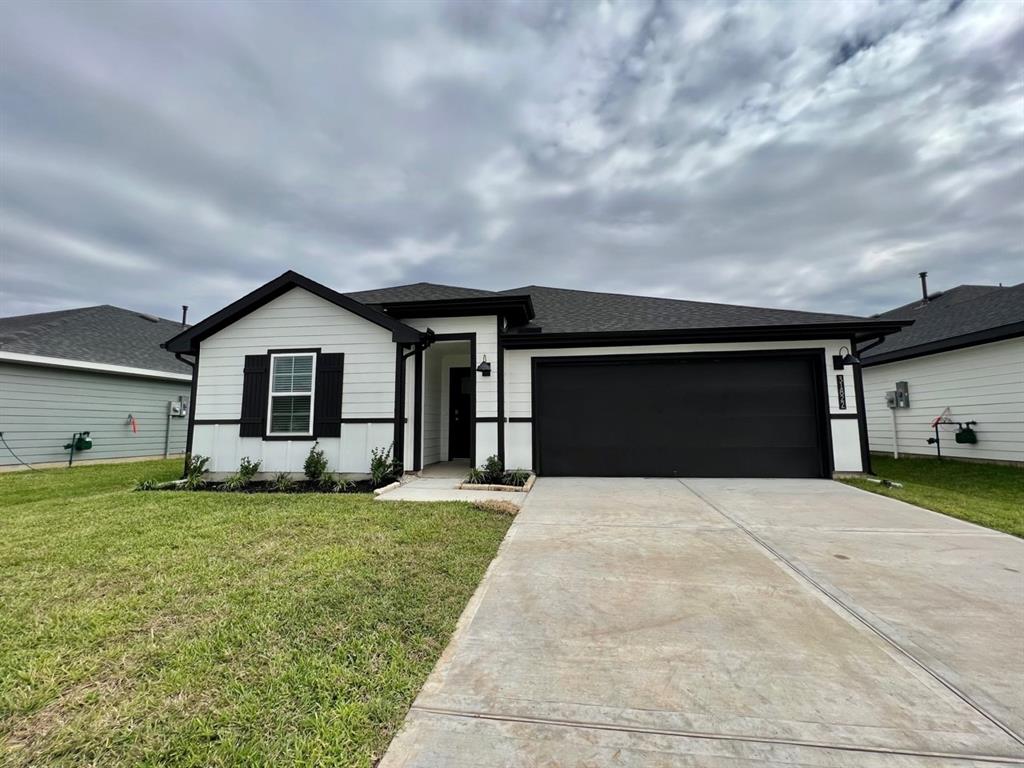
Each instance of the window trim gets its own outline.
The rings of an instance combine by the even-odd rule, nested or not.
[[[268,398],[266,410],[266,428],[265,437],[283,439],[297,439],[313,437],[315,417],[316,372],[320,350],[305,349],[296,350],[269,351],[268,380]],[[310,399],[309,419],[307,430],[302,432],[276,432],[271,430],[272,424],[272,405],[275,395],[273,388],[275,358],[292,357],[308,357],[312,358],[310,389],[308,395]],[[305,396],[307,392],[276,393],[278,397],[287,396]]]

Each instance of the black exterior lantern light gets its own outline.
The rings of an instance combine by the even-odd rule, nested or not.
[[[476,370],[481,373],[485,377],[489,377],[491,374],[491,365],[487,360],[486,355],[484,355],[481,362],[477,367]]]
[[[861,365],[860,359],[851,353],[848,347],[842,346],[837,355],[833,355],[833,366],[835,370],[841,370],[847,365]]]

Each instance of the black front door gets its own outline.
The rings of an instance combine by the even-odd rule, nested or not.
[[[472,387],[471,368],[451,368],[449,386],[449,415],[448,419],[449,433],[448,460],[459,458],[470,458],[470,439],[472,400],[471,393]]]

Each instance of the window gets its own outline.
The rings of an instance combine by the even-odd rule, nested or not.
[[[312,407],[315,372],[315,353],[285,353],[271,355],[271,370],[269,404],[268,435],[312,435]]]

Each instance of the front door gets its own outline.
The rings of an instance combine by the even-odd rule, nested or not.
[[[449,412],[448,423],[449,429],[448,448],[449,460],[460,458],[470,458],[470,435],[472,402],[471,391],[472,385],[471,368],[450,368],[449,391]]]

